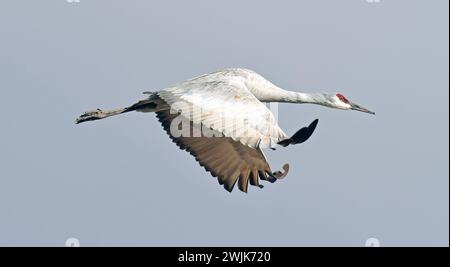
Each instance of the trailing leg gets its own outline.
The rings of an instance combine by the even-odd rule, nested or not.
[[[117,115],[133,111],[146,112],[156,112],[162,109],[167,108],[167,104],[158,97],[156,93],[152,93],[148,98],[140,101],[128,107],[124,108],[117,109],[111,110],[104,110],[98,109],[91,111],[89,111],[80,116],[76,121],[76,125],[84,122],[98,120]]]

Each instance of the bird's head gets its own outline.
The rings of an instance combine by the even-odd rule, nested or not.
[[[345,110],[354,110],[363,112],[375,115],[375,112],[371,111],[366,108],[359,105],[348,100],[343,94],[339,93],[334,93],[336,94],[328,94],[326,95],[327,101],[327,105],[333,108],[335,108]]]

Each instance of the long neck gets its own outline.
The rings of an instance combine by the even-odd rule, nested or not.
[[[275,102],[294,103],[298,103],[302,104],[303,103],[318,104],[323,105],[327,103],[326,99],[324,94],[320,93],[304,93],[300,92],[288,91],[283,90],[277,94],[273,95],[272,99],[269,99]]]
[[[251,72],[248,76],[245,81],[247,87],[253,94],[257,98],[262,102],[274,102],[297,103],[305,103],[318,104],[326,106],[330,102],[327,99],[327,93],[305,93],[289,91],[283,89],[275,85],[261,76],[255,73]]]
[[[305,93],[299,92],[289,91],[276,87],[268,88],[264,90],[258,92],[254,95],[262,102],[270,102],[293,103],[306,103],[323,105],[327,105],[328,102],[324,93]]]

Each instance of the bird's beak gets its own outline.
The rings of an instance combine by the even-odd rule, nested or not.
[[[375,115],[375,112],[371,111],[366,108],[363,107],[359,105],[354,103],[350,103],[352,111],[353,110],[354,110],[367,113],[374,115]]]

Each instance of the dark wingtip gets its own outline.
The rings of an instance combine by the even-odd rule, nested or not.
[[[318,125],[319,119],[315,119],[308,127],[308,129],[311,133],[311,136],[314,131],[317,125]]]
[[[283,140],[277,143],[280,145],[284,147],[285,147],[292,143],[292,141],[290,138]]]
[[[299,144],[304,142],[308,140],[313,133],[320,119],[316,119],[312,122],[311,122],[309,126],[305,127],[302,128],[298,131],[290,138],[278,142],[278,144],[285,147],[291,144]]]

